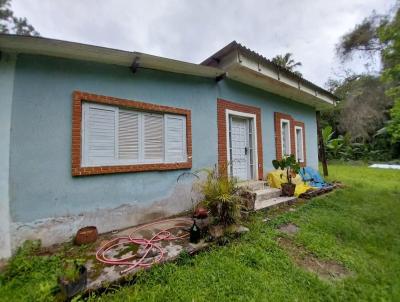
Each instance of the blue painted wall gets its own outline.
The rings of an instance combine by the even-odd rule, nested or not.
[[[291,115],[297,121],[305,123],[306,141],[306,155],[307,165],[318,168],[317,133],[315,109],[300,103],[295,102],[265,91],[258,89],[230,80],[226,80],[221,82],[218,88],[218,94],[221,98],[235,102],[246,104],[261,108],[263,152],[264,168],[264,173],[272,169],[272,160],[276,158],[274,119],[274,112],[279,112]]]
[[[109,65],[38,56],[20,55],[16,65],[12,117],[10,185],[11,213],[13,221],[27,222],[42,218],[86,212],[101,208],[113,208],[125,203],[138,202],[146,203],[166,197],[172,190],[181,171],[133,173],[72,178],[71,174],[71,136],[72,92],[77,90],[165,105],[175,106],[192,110],[193,161],[193,169],[213,166],[217,161],[217,138],[216,99],[220,97],[233,101],[257,106],[262,109],[264,160],[265,169],[271,169],[270,161],[275,157],[273,111],[290,113],[296,120],[306,122],[307,161],[315,167],[317,162],[315,113],[312,108],[289,101],[277,96],[232,81],[224,80],[217,84],[211,79],[207,79],[151,70],[140,69],[135,75],[127,68]]]

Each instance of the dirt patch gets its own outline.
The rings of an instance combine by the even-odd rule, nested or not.
[[[351,272],[341,264],[335,261],[331,260],[323,260],[319,259],[314,255],[309,252],[303,247],[297,245],[291,240],[287,238],[278,238],[278,243],[292,258],[296,264],[306,270],[316,274],[323,280],[339,280],[349,276]]]
[[[296,234],[299,230],[299,227],[296,225],[292,223],[288,223],[288,224],[283,225],[279,227],[279,231],[284,233],[290,235]]]

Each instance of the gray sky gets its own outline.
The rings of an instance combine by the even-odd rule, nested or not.
[[[141,1],[123,0],[12,0],[12,7],[17,16],[25,16],[44,37],[48,37],[133,51],[138,51],[191,62],[199,63],[230,42],[234,40],[269,58],[277,54],[292,52],[296,60],[304,63],[300,70],[306,79],[322,86],[330,76],[340,69],[340,65],[334,54],[334,47],[340,36],[352,29],[356,23],[360,22],[375,9],[379,13],[385,13],[394,4],[394,0],[264,0],[166,0],[162,1],[146,0]],[[356,61],[351,64],[353,68],[360,69],[362,65],[361,61]]]

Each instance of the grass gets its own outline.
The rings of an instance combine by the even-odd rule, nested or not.
[[[171,263],[156,267],[139,275],[136,284],[115,289],[100,295],[90,297],[89,301],[356,301],[400,301],[400,171],[371,169],[361,166],[334,165],[330,167],[331,180],[341,180],[347,187],[327,195],[313,199],[305,204],[296,206],[296,211],[270,214],[271,220],[266,223],[262,221],[266,214],[259,213],[251,217],[248,226],[251,231],[239,239],[233,240],[226,246],[214,248],[210,251],[201,253],[194,257],[182,256],[177,263]],[[19,263],[16,268],[0,276],[0,301],[52,301],[51,289],[54,284],[60,256],[30,256],[26,253],[18,258],[24,264]],[[324,280],[296,265],[294,260],[277,242],[278,233],[277,226],[289,222],[295,223],[300,229],[291,240],[319,259],[335,261],[345,266],[352,274],[346,278],[339,280]]]

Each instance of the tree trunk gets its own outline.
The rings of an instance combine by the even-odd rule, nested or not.
[[[326,156],[325,148],[322,135],[322,131],[320,123],[320,111],[316,111],[317,131],[318,137],[318,141],[319,149],[318,147],[319,153],[319,160],[321,161],[323,169],[323,174],[325,177],[328,176],[328,170]]]

